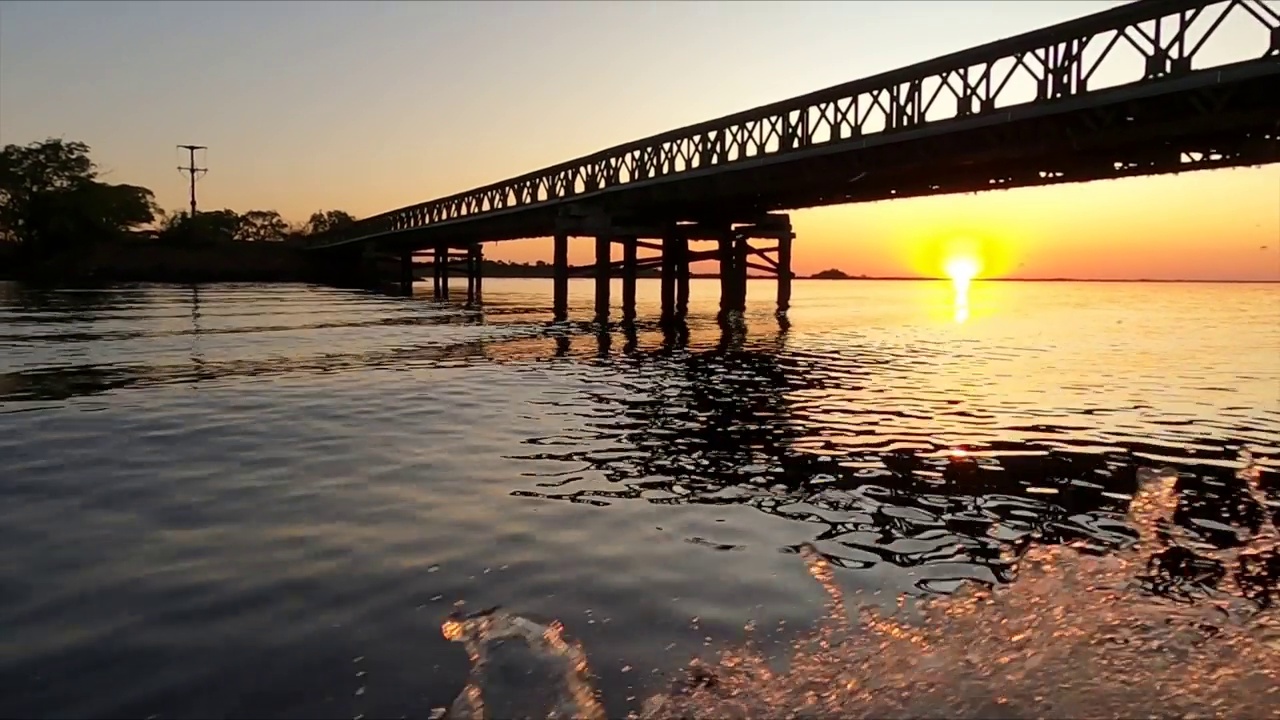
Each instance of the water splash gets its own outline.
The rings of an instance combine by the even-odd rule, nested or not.
[[[1176,472],[1140,470],[1129,518],[1139,537],[1134,546],[1117,553],[1100,555],[1084,544],[1031,547],[1007,558],[1017,582],[993,589],[970,582],[948,597],[900,600],[893,611],[845,598],[827,556],[807,542],[797,549],[810,573],[828,594],[828,613],[815,629],[794,644],[787,667],[778,668],[749,641],[712,662],[694,660],[674,688],[650,698],[633,718],[660,720],[691,717],[1166,717],[1223,716],[1280,718],[1280,623],[1270,608],[1275,589],[1276,531],[1269,518],[1232,548],[1191,551],[1193,541],[1172,522],[1179,500]],[[488,717],[603,718],[582,649],[564,640],[560,624],[542,625],[502,611],[492,610],[445,621],[444,636],[465,643],[472,665],[469,682],[450,710],[450,717],[478,719]],[[1181,581],[1198,586],[1199,595],[1170,593],[1171,564],[1192,558],[1223,564],[1223,572]],[[1256,463],[1245,451],[1237,477],[1247,501],[1268,509]]]
[[[595,697],[585,654],[578,645],[565,639],[563,626],[558,621],[545,625],[495,608],[467,615],[453,615],[442,624],[442,632],[448,640],[464,643],[471,665],[468,682],[448,711],[448,717],[456,719],[481,720],[487,718],[580,718],[584,720],[604,720],[604,711]]]
[[[1250,558],[1275,557],[1275,528],[1267,526],[1237,547],[1217,553],[1219,560],[1237,565],[1226,577],[1237,579],[1210,593],[1211,603],[1184,604],[1144,591],[1141,576],[1153,574],[1153,559],[1179,545],[1167,522],[1177,505],[1176,474],[1143,471],[1130,517],[1140,534],[1137,546],[1116,555],[1097,556],[1072,546],[1031,547],[1016,563],[1017,582],[994,591],[971,584],[949,597],[901,605],[893,615],[863,607],[859,623],[849,623],[844,594],[834,582],[827,559],[811,545],[802,546],[800,554],[829,595],[829,615],[812,634],[797,643],[789,667],[776,673],[752,650],[726,651],[711,674],[700,663],[678,691],[650,699],[641,715],[648,720],[684,717],[1107,717],[1190,716],[1280,717],[1280,625],[1265,604],[1249,603],[1240,595]],[[1253,501],[1265,502],[1248,457],[1239,476]]]

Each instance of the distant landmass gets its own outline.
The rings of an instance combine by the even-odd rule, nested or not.
[[[541,260],[531,263],[484,259],[482,271],[486,277],[506,277],[549,278],[553,277],[553,265]],[[808,279],[931,279],[929,278],[871,278],[865,275],[857,276],[849,275],[838,269],[831,268],[809,276]],[[662,275],[657,267],[638,271],[637,276],[641,278],[658,278]],[[690,273],[690,278],[715,279],[720,275],[714,273]],[[795,274],[796,279],[803,279],[807,277]]]
[[[1276,283],[1271,280],[1216,280],[1128,278],[1120,279],[1101,279],[1058,277],[1040,277],[1032,278],[1002,277],[998,278],[977,278],[982,281],[1007,282],[1069,282],[1122,283],[1142,282],[1161,283]],[[553,278],[553,265],[541,260],[534,263],[526,263],[485,259],[483,263],[483,273],[486,277],[503,278],[515,277],[534,278]],[[898,281],[947,281],[946,277],[910,276],[889,276],[851,275],[837,268],[830,268],[807,276],[796,274],[795,279],[834,280]],[[639,278],[659,278],[661,273],[657,267],[638,271]],[[718,279],[718,273],[694,273],[689,276],[696,279]],[[752,278],[771,279],[771,277],[752,274]]]
[[[851,279],[853,278],[839,269],[831,268],[817,273],[810,276],[811,279]]]

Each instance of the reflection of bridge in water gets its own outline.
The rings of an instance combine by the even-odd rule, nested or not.
[[[588,393],[590,429],[560,450],[558,438],[530,438],[537,450],[521,458],[570,463],[578,469],[537,473],[542,480],[514,495],[598,505],[620,501],[686,505],[741,505],[814,526],[814,543],[834,565],[864,570],[885,563],[913,571],[919,591],[947,592],[965,578],[989,583],[1009,581],[1011,563],[1031,543],[1068,543],[1103,553],[1130,546],[1140,535],[1126,520],[1142,477],[1155,472],[1140,456],[1168,449],[1131,441],[1105,451],[1045,449],[1014,442],[990,442],[971,454],[940,446],[928,452],[888,449],[853,455],[823,440],[824,418],[804,411],[795,401],[797,390],[821,390],[822,378],[806,371],[804,357],[786,350],[786,325],[773,334],[748,339],[743,324],[721,321],[717,338],[708,326],[671,328],[642,343],[630,332],[620,352],[609,333],[521,340],[490,354],[571,358],[588,363],[614,363],[623,393]],[[1231,469],[1203,464],[1202,460],[1233,460],[1228,441],[1215,452],[1202,452],[1181,468],[1168,519],[1195,541],[1176,543],[1152,556],[1145,583],[1160,594],[1181,598],[1218,586],[1229,572],[1246,593],[1268,601],[1274,597],[1280,562],[1276,555],[1248,556],[1229,569],[1214,553],[1241,544],[1241,537],[1279,520],[1253,499]],[[701,537],[685,540],[724,552],[740,548]],[[855,371],[858,382],[875,383],[875,367]],[[596,472],[613,487],[603,489],[585,477]]]

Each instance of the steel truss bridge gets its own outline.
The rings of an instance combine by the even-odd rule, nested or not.
[[[412,280],[414,252],[433,250],[437,296],[448,292],[448,269],[463,266],[478,300],[481,243],[555,236],[556,314],[562,316],[569,269],[563,247],[571,235],[597,238],[597,305],[608,316],[608,279],[620,273],[624,280],[624,315],[636,269],[650,264],[664,269],[664,314],[679,314],[690,261],[719,259],[726,311],[741,307],[747,267],[778,274],[781,308],[789,295],[791,226],[784,211],[819,206],[1273,163],[1280,160],[1280,6],[1263,0],[1139,0],[1123,6],[801,96],[638,140],[479,188],[385,212],[311,240],[310,249],[349,255],[352,246],[397,254],[402,260],[401,281]],[[623,243],[625,259],[617,264],[608,258],[612,243]],[[689,242],[716,241],[717,249],[692,252]],[[775,247],[751,248],[750,238],[776,238]],[[660,250],[658,257],[637,259],[636,247]]]

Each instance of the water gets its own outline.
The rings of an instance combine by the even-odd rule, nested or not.
[[[307,286],[138,286],[46,293],[0,283],[0,717],[422,717],[486,707],[494,717],[522,708],[611,715],[746,714],[1130,716],[1156,692],[1177,697],[1150,711],[1259,716],[1278,677],[1276,499],[1280,466],[1280,287],[1274,285],[975,283],[961,304],[946,283],[798,282],[787,324],[772,317],[772,282],[753,282],[745,318],[717,324],[715,281],[695,281],[688,328],[666,334],[655,324],[657,283],[640,281],[640,327],[599,336],[588,324],[550,325],[550,281],[487,280],[485,310]],[[572,315],[588,317],[591,285],[574,281]]]

